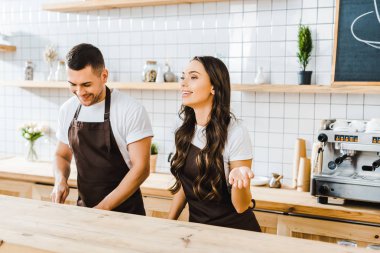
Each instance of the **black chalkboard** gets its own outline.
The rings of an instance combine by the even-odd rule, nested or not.
[[[380,85],[380,0],[337,0],[336,12],[334,53],[333,68],[333,85]]]

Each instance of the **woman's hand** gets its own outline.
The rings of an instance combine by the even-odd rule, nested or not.
[[[233,187],[238,188],[240,189],[245,188],[250,186],[250,179],[254,177],[254,174],[250,168],[245,166],[240,166],[242,167],[237,167],[231,170],[229,174],[229,182]]]

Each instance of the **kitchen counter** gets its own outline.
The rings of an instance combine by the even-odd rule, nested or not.
[[[199,252],[261,252],[274,253],[295,251],[313,253],[327,252],[331,253],[340,252],[368,252],[368,250],[357,248],[349,248],[333,244],[272,235],[200,224],[147,217],[59,204],[6,196],[0,196],[0,240],[4,240],[0,247],[0,251],[9,252],[94,252]]]
[[[294,190],[280,189],[274,189],[266,187],[251,187],[253,196],[256,201],[256,209],[260,210],[273,211],[299,215],[320,217],[328,219],[332,219],[371,223],[376,225],[380,225],[380,207],[344,205],[340,203],[324,205],[317,203],[316,198],[312,196],[307,192],[299,192]],[[52,167],[50,162],[28,162],[18,156],[11,158],[0,160],[0,179],[9,179],[50,184],[54,183]],[[174,181],[172,176],[168,174],[164,174],[152,173],[141,187],[143,194],[148,195],[166,198],[171,198],[172,196],[168,190]],[[73,166],[69,181],[70,187],[76,187],[76,175],[75,166]]]

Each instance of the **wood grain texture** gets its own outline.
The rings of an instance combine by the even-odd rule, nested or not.
[[[367,252],[366,250],[354,248],[348,249],[338,245],[265,234],[193,223],[146,217],[73,206],[57,204],[26,199],[4,196],[0,196],[0,232],[2,239],[7,242],[28,247],[57,252],[103,252],[199,252],[253,252],[260,253],[300,252],[316,253],[325,252],[333,253],[338,252]]]
[[[294,190],[282,189],[275,189],[264,187],[251,187],[253,197],[256,201],[256,209],[282,212],[295,214],[299,214],[345,220],[366,222],[380,224],[380,209],[375,207],[368,207],[347,205],[343,205],[339,203],[325,205],[317,203],[316,197],[311,196],[309,192],[299,192]],[[19,157],[0,160],[0,179],[10,180],[8,179],[30,182],[40,182],[53,185],[54,181],[51,163],[47,162],[28,162]],[[174,182],[174,178],[168,174],[152,173],[142,185],[141,190],[144,195],[171,199],[172,196],[168,189]],[[70,187],[76,187],[76,171],[74,165],[69,180]]]

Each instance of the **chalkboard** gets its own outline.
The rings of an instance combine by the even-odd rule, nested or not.
[[[337,0],[335,23],[335,35],[333,65],[332,73],[333,77],[333,85],[380,85],[380,0]]]

